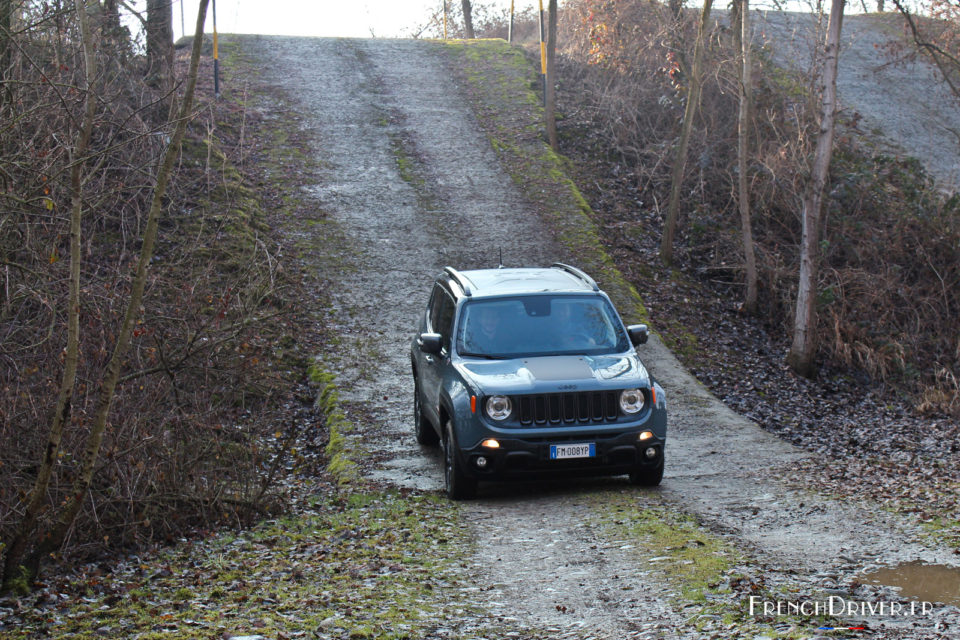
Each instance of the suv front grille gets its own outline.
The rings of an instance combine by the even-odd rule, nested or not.
[[[598,391],[588,392],[549,394],[521,396],[517,397],[519,408],[519,421],[522,426],[554,424],[598,424],[614,422],[619,418],[619,391]]]

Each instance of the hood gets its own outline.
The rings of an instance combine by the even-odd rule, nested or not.
[[[584,391],[649,386],[649,375],[636,354],[620,354],[599,356],[550,356],[519,358],[506,360],[474,361],[459,363],[458,368],[486,395],[499,394],[544,393],[567,391]]]

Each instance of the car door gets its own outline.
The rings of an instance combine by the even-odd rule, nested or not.
[[[431,421],[442,428],[439,419],[439,399],[444,367],[449,366],[453,322],[455,307],[454,299],[439,283],[434,288],[427,314],[427,331],[440,334],[442,347],[440,354],[421,353],[420,379],[423,409]]]

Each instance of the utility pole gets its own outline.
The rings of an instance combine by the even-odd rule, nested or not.
[[[508,32],[508,43],[512,43],[513,39],[514,19],[514,0],[511,0],[510,7],[510,14]]]

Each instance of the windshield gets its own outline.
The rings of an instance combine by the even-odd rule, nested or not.
[[[625,352],[629,347],[629,341],[613,308],[605,298],[597,296],[555,295],[534,295],[471,301],[464,306],[457,332],[457,350],[461,355],[506,358],[537,355],[576,354],[594,355]]]

